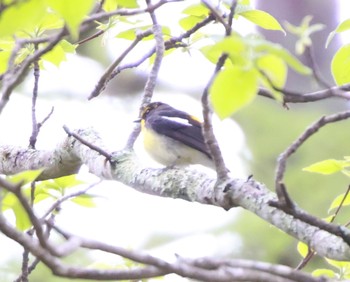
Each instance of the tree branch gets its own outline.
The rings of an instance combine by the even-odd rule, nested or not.
[[[207,147],[208,147],[213,159],[217,173],[218,181],[226,181],[229,171],[226,166],[218,143],[216,138],[214,134],[212,123],[212,111],[209,104],[209,90],[216,76],[224,65],[225,62],[228,56],[226,54],[222,54],[219,58],[216,64],[214,72],[212,76],[206,86],[202,94],[201,100],[202,104],[203,114],[203,129],[202,127],[203,134]],[[224,18],[220,16],[214,8],[207,1],[201,0],[205,5],[212,13],[225,27],[225,35],[230,37],[232,30],[231,24],[237,1],[233,0],[230,7],[229,21],[226,23]]]
[[[3,82],[1,90],[0,109],[0,114],[6,105],[13,90],[18,84],[22,82],[28,71],[30,66],[44,54],[48,52],[54,48],[60,41],[64,37],[67,31],[63,27],[59,32],[51,37],[49,43],[43,48],[39,49],[29,56],[22,62],[20,66],[16,67],[11,65],[11,59],[9,62],[9,67],[6,73],[5,72],[2,78]],[[23,40],[24,43],[17,43],[22,46],[24,46],[20,44],[26,44],[29,40]],[[12,55],[17,51],[16,46],[13,50]],[[32,42],[32,40],[28,42]]]
[[[93,98],[97,97],[105,88],[107,84],[111,79],[112,74],[114,70],[122,61],[136,46],[143,38],[148,36],[152,34],[152,30],[148,30],[144,32],[137,35],[135,39],[114,62],[108,67],[104,73],[100,78],[95,88],[92,92],[88,98],[90,100]]]
[[[193,260],[180,257],[173,263],[168,263],[163,260],[139,251],[129,250],[97,241],[77,236],[64,231],[48,220],[50,230],[52,228],[64,237],[67,241],[59,246],[53,247],[58,251],[55,253],[68,255],[78,249],[78,247],[94,250],[99,250],[103,252],[117,255],[145,265],[126,270],[104,270],[75,266],[66,266],[47,248],[47,244],[41,245],[29,235],[18,231],[8,223],[0,211],[0,230],[7,236],[22,245],[25,249],[38,258],[33,263],[41,261],[51,269],[53,273],[59,276],[70,278],[79,278],[99,280],[120,280],[143,279],[173,273],[198,280],[211,282],[214,281],[226,282],[233,281],[249,281],[284,282],[319,282],[328,280],[321,278],[315,278],[308,274],[305,274],[285,266],[275,265],[260,262],[244,260],[234,260],[216,259],[208,257]],[[11,192],[20,186],[12,184],[0,179],[0,185]],[[38,217],[34,221],[39,221]]]
[[[142,167],[134,152],[127,150],[112,152],[111,162],[106,162],[105,157],[84,145],[74,138],[69,136],[51,152],[5,146],[0,146],[0,173],[7,174],[12,174],[29,169],[45,168],[39,179],[54,178],[64,175],[75,173],[81,164],[87,165],[89,171],[102,179],[114,179],[141,192],[164,197],[179,198],[189,201],[218,206],[227,210],[236,206],[240,206],[254,213],[266,221],[301,241],[305,242],[321,256],[339,260],[350,260],[350,246],[340,237],[295,217],[282,210],[270,206],[270,201],[277,201],[277,197],[263,185],[251,179],[236,179],[230,178],[216,186],[216,179],[209,177],[204,173],[189,168],[185,169],[174,168],[165,170],[161,169],[154,169]],[[93,129],[77,130],[75,132],[89,142],[104,149],[102,141]],[[29,168],[26,157],[30,158],[29,163],[35,161]]]
[[[109,12],[102,12],[91,15],[88,19],[85,20],[83,24],[85,25],[96,21],[101,21],[117,15],[122,16],[129,16],[147,13],[153,12],[157,9],[161,7],[162,5],[173,2],[180,2],[184,0],[160,0],[160,1],[154,4],[149,5],[145,8],[130,9],[122,8]]]
[[[279,187],[280,183],[283,183],[284,174],[286,169],[286,163],[288,158],[297,151],[297,150],[303,143],[320,129],[326,125],[335,122],[343,120],[350,118],[350,110],[322,117],[307,128],[288,148],[279,156],[277,165],[275,182],[276,188]]]
[[[350,100],[350,84],[345,84],[341,86],[335,86],[317,91],[303,94],[304,93],[299,93],[287,90],[274,87],[275,90],[281,92],[283,95],[283,103],[305,103],[314,102],[331,98],[340,98]],[[273,94],[269,90],[265,88],[259,88],[258,95],[272,99],[275,99]]]

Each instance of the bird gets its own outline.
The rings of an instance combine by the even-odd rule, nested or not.
[[[141,114],[141,118],[137,121],[141,122],[141,130],[143,137],[144,147],[147,153],[157,162],[167,167],[183,166],[197,164],[214,169],[215,167],[211,154],[205,142],[202,132],[202,122],[197,118],[183,111],[176,109],[165,103],[161,102],[152,102],[145,107]]]

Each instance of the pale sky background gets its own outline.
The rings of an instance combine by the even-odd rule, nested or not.
[[[168,199],[142,194],[119,183],[111,182],[104,182],[91,190],[90,193],[101,195],[97,201],[97,208],[89,209],[68,203],[63,205],[62,211],[57,218],[57,224],[61,227],[77,234],[102,240],[109,243],[130,248],[141,249],[155,236],[179,237],[166,246],[153,249],[153,253],[170,260],[174,259],[174,253],[186,256],[231,255],[240,250],[240,240],[237,234],[220,230],[222,226],[228,225],[234,221],[239,209],[235,209],[228,212],[215,207],[186,202],[182,200]],[[138,98],[134,100],[105,96],[89,101],[85,99],[89,94],[103,71],[103,67],[94,61],[73,54],[60,68],[48,67],[46,72],[42,72],[40,80],[39,95],[47,96],[51,92],[71,93],[70,98],[66,93],[64,98],[59,96],[39,100],[37,108],[39,121],[46,116],[52,106],[56,106],[54,114],[43,128],[36,146],[41,149],[50,149],[66,136],[62,128],[65,123],[70,129],[91,126],[100,132],[107,145],[116,150],[122,148],[137,116]],[[183,93],[175,93],[177,89],[188,90],[195,88],[202,89],[213,71],[213,65],[204,61],[200,54],[192,52],[189,64],[187,55],[183,54],[175,58],[166,58],[161,68],[160,79],[174,84],[174,93],[156,93],[154,100],[160,100],[200,116],[201,111],[199,102]],[[31,82],[26,82],[24,95],[14,93],[0,118],[1,144],[9,144],[27,146],[31,130]],[[249,151],[246,147],[242,131],[234,121],[228,120],[221,122],[216,118],[215,128],[229,167],[236,177],[245,177],[249,174],[244,161],[249,158]],[[1,264],[10,257],[20,257],[23,250],[6,238],[0,238]],[[148,159],[138,141],[136,148],[139,155],[148,165],[157,165]],[[348,2],[344,0],[341,4],[340,14],[342,19],[347,18]],[[81,174],[81,178],[97,181],[96,177],[89,175],[84,169]],[[115,45],[110,43],[111,59],[117,57]],[[343,34],[344,41],[349,42],[349,32]],[[146,65],[140,68],[148,72],[150,66]],[[245,28],[247,24],[244,20],[241,24]],[[194,81],[193,73],[198,77]],[[251,30],[250,24],[246,32]],[[167,22],[172,18],[166,17]]]

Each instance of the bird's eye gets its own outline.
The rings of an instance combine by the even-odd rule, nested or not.
[[[143,112],[142,115],[142,117],[148,116],[146,115],[150,112],[150,108],[148,107],[146,107]]]

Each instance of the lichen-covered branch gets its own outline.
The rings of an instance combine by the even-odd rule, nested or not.
[[[141,192],[164,197],[180,198],[185,200],[218,206],[227,210],[234,207],[239,206],[254,213],[279,229],[306,243],[320,255],[337,260],[350,260],[350,247],[342,238],[311,224],[296,218],[277,208],[271,206],[270,203],[277,200],[276,195],[261,184],[252,179],[236,179],[230,178],[217,186],[214,193],[214,188],[217,182],[215,178],[210,177],[205,173],[189,168],[185,169],[175,168],[165,170],[159,169],[146,168],[141,165],[133,151],[125,150],[113,152],[110,163],[106,158],[78,141],[70,135],[52,151],[44,151],[6,146],[0,146],[0,174],[11,174],[30,169],[45,168],[39,179],[53,178],[74,173],[79,169],[80,165],[84,164],[88,166],[90,172],[104,179],[119,181]],[[94,130],[90,128],[74,131],[84,139],[97,146],[104,147],[102,141]],[[346,236],[350,236],[348,231],[344,230]]]

